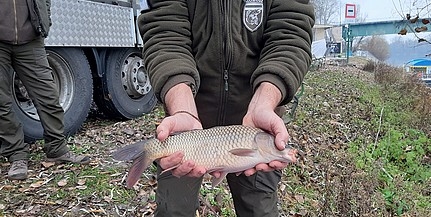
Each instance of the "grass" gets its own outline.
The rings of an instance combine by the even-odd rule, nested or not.
[[[374,72],[377,85],[369,86],[362,97],[374,107],[374,112],[379,118],[372,119],[373,125],[378,127],[378,134],[374,142],[364,145],[363,140],[354,141],[350,145],[350,152],[355,158],[356,166],[368,173],[378,170],[379,190],[385,200],[385,207],[389,214],[399,216],[403,215],[426,216],[431,208],[431,195],[417,192],[424,192],[430,187],[431,169],[430,164],[422,161],[431,154],[431,142],[430,136],[431,123],[424,124],[424,119],[429,120],[430,115],[429,110],[417,110],[431,107],[431,101],[424,101],[420,99],[429,97],[429,91],[425,91],[426,87],[413,77],[407,75],[399,69],[380,64],[378,72]]]
[[[425,87],[412,76],[407,76],[398,69],[377,63],[367,63],[363,70],[351,66],[343,67],[320,66],[319,70],[308,73],[305,80],[304,91],[297,109],[294,121],[287,125],[293,144],[301,150],[298,163],[285,168],[278,190],[280,216],[374,216],[404,216],[427,217],[431,211],[431,147],[431,96],[429,88]],[[128,189],[123,186],[130,163],[114,162],[109,155],[119,147],[153,136],[157,124],[165,114],[159,105],[154,111],[137,119],[121,122],[107,121],[94,116],[86,122],[82,131],[69,139],[69,146],[73,152],[92,155],[92,163],[86,166],[45,164],[41,141],[31,146],[30,177],[24,181],[11,181],[0,177],[0,216],[152,216],[155,208],[155,191],[158,183],[154,180],[155,168],[148,169],[134,188]],[[210,187],[210,181],[205,178],[200,193],[199,216],[235,216],[233,202],[225,181],[215,188]],[[9,164],[0,158],[1,176],[5,178]]]
[[[292,185],[306,185],[304,206],[308,216],[428,216],[431,210],[430,183],[430,161],[426,162],[431,153],[429,136],[431,127],[430,116],[431,100],[422,100],[429,99],[430,91],[421,82],[397,69],[383,64],[369,63],[366,67],[375,66],[368,71],[350,71],[349,67],[342,69],[329,67],[325,70],[321,70],[309,73],[306,78],[306,89],[292,129],[301,138],[295,142],[305,144],[305,152],[310,153],[303,166],[291,175],[304,178]],[[297,205],[293,204],[286,210],[297,210]],[[318,206],[312,206],[314,201],[318,201]]]

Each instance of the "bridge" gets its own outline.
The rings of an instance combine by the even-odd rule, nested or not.
[[[346,57],[348,62],[349,55],[351,50],[353,38],[355,37],[362,36],[382,35],[389,34],[402,34],[402,35],[411,33],[426,32],[431,31],[426,26],[431,22],[430,18],[418,19],[413,18],[409,20],[400,20],[384,21],[376,22],[354,23],[346,24],[342,26],[342,38],[346,41],[347,47],[347,53]]]
[[[376,22],[354,23],[346,24],[342,26],[343,34],[343,38],[346,39],[349,35],[352,39],[353,37],[362,36],[380,35],[389,34],[396,34],[401,33],[403,29],[407,30],[406,34],[407,33],[411,33],[415,32],[415,28],[420,28],[427,25],[431,20],[429,17],[424,19],[419,19],[412,23],[413,20],[400,20],[386,21]],[[426,29],[421,32],[429,31],[429,29]]]

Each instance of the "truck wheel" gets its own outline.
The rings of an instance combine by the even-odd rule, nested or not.
[[[48,60],[52,70],[54,81],[58,85],[60,94],[59,101],[65,112],[64,116],[65,132],[66,135],[71,135],[77,132],[86,118],[91,106],[93,91],[92,75],[88,61],[82,50],[74,48],[46,48]],[[43,138],[43,129],[35,107],[21,82],[18,78],[14,78],[14,110],[18,118],[23,125],[25,138],[25,142],[31,142]]]
[[[101,111],[110,118],[121,119],[133,119],[151,111],[157,102],[150,83],[148,75],[144,68],[141,51],[136,48],[125,48],[123,49],[113,49],[107,52],[105,73],[100,80],[100,88],[95,88],[95,93],[94,97],[96,104]]]

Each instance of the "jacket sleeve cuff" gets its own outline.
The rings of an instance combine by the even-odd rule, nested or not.
[[[274,85],[280,90],[282,97],[281,101],[279,104],[279,105],[283,105],[288,103],[293,97],[295,93],[294,91],[293,95],[291,92],[293,91],[289,91],[288,88],[278,75],[271,74],[263,74],[265,75],[261,75],[254,80],[252,86],[253,84],[253,92],[255,92],[260,84],[260,83],[264,82],[268,82],[273,84]]]
[[[163,86],[160,93],[160,99],[162,103],[164,103],[166,94],[172,87],[178,84],[183,83],[188,84],[186,85],[190,86],[193,96],[196,96],[196,92],[197,93],[195,81],[192,76],[185,74],[179,74],[181,75],[176,75],[169,78]]]

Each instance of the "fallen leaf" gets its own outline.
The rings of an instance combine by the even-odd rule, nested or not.
[[[22,209],[14,211],[19,214],[22,214],[26,212],[26,210],[25,209]]]
[[[286,185],[285,184],[281,184],[279,188],[281,192],[285,192],[284,191],[286,187]]]
[[[11,190],[15,188],[16,188],[16,186],[10,185],[5,185],[0,187],[0,191],[3,190]]]
[[[44,181],[38,181],[36,182],[31,184],[30,187],[33,188],[37,188],[41,187],[44,183]]]
[[[296,195],[294,196],[296,200],[300,203],[304,203],[304,197],[301,195]]]
[[[85,186],[77,186],[76,189],[83,190],[87,189],[87,186],[83,185]]]
[[[65,179],[60,180],[57,184],[58,186],[62,187],[67,185],[67,180]]]
[[[77,184],[81,186],[84,185],[85,185],[86,181],[85,179],[79,179],[77,183]]]
[[[105,201],[109,203],[112,202],[112,198],[108,197],[109,196],[105,196],[103,197],[104,201]]]
[[[41,162],[41,163],[44,168],[48,168],[54,166],[55,164],[55,162]]]
[[[340,149],[341,148],[341,144],[337,143],[335,144],[333,144],[329,145],[330,148],[336,150]]]

